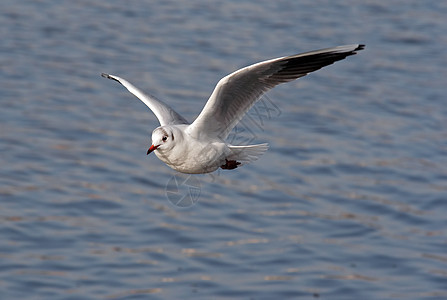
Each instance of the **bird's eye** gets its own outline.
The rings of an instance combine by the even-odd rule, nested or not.
[[[162,141],[165,142],[166,142],[167,138],[167,136],[163,136]]]

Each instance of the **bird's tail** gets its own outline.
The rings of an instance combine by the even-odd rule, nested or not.
[[[226,159],[230,160],[234,160],[241,163],[241,165],[243,165],[251,162],[256,160],[263,154],[268,150],[268,145],[269,144],[266,143],[262,144],[243,146],[229,146],[229,147],[231,151],[231,155]]]

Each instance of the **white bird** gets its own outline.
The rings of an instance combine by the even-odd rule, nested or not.
[[[230,132],[261,96],[276,85],[294,80],[349,56],[365,48],[360,44],[354,44],[313,51],[269,60],[257,63],[238,70],[222,78],[218,83],[199,116],[191,124],[168,105],[150,95],[144,93],[126,80],[117,76],[101,73],[103,77],[117,81],[148,106],[159,120],[161,126],[155,129],[152,134],[152,144],[146,153],[156,152],[157,157],[173,169],[182,173],[197,174],[213,172],[219,168],[226,169],[234,169],[255,160],[268,149],[268,144],[262,144],[243,146],[228,145],[225,141]]]

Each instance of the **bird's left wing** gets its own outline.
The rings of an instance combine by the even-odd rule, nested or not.
[[[128,91],[134,95],[149,107],[149,108],[155,115],[159,121],[160,125],[177,124],[189,124],[186,119],[179,114],[175,111],[168,105],[154,97],[146,94],[126,80],[117,76],[103,73],[102,72],[101,76],[118,82],[124,86]]]

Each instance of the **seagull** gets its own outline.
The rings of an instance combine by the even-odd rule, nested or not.
[[[200,174],[213,172],[219,168],[231,170],[256,160],[269,148],[267,143],[252,145],[232,145],[225,142],[229,134],[250,108],[269,90],[279,84],[295,80],[321,68],[355,54],[366,47],[360,43],[329,48],[267,60],[240,69],[224,77],[219,81],[200,114],[191,124],[168,105],[154,97],[145,93],[126,80],[117,76],[103,73],[102,77],[117,81],[150,108],[157,118],[161,126],[157,127],[152,133],[152,144],[148,149],[147,154],[154,152],[159,159],[178,172],[190,174]]]

